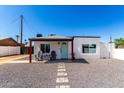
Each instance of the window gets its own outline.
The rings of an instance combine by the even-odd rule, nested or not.
[[[81,52],[85,53],[89,53],[89,45],[87,44],[83,44],[82,47],[83,51]]]
[[[41,44],[41,46],[40,47],[42,52],[45,53],[45,44]]]
[[[91,44],[90,46],[89,44],[89,53],[96,53],[96,45],[95,44]]]
[[[50,44],[41,44],[40,47],[41,51],[44,53],[50,53]]]
[[[46,44],[46,53],[50,53],[50,44]]]
[[[96,53],[96,44],[83,44],[82,47],[82,53]]]

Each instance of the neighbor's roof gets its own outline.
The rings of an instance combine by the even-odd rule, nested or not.
[[[12,38],[6,38],[4,39],[0,39],[0,46],[19,46],[18,42],[17,42]]]

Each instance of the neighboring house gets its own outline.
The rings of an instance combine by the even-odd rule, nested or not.
[[[6,39],[1,39],[0,42],[0,46],[19,46],[21,45],[12,38],[4,38]]]
[[[20,44],[17,43],[19,42],[17,42],[12,38],[4,38],[6,39],[1,39],[0,42],[0,48],[1,52],[0,50],[0,56],[5,56],[9,55],[20,54]]]
[[[108,45],[107,47],[105,43],[101,43],[100,37],[98,36],[72,36],[68,37],[64,36],[48,36],[46,37],[40,37],[32,38],[28,39],[30,40],[30,45],[31,47],[33,41],[34,43],[34,55],[38,55],[38,52],[41,51],[44,53],[49,54],[54,50],[55,51],[57,55],[57,59],[72,59],[76,58],[74,59],[90,58],[110,58],[111,51],[110,50]],[[30,58],[31,56],[31,51],[30,53]],[[31,62],[31,57],[30,60]]]

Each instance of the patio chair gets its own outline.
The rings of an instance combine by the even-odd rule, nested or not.
[[[43,55],[42,51],[39,51],[38,54],[38,61],[42,61],[43,59]]]
[[[51,55],[50,60],[56,60],[56,57],[57,55],[55,51],[51,51]]]
[[[35,60],[38,61],[38,58],[36,54],[35,56]]]
[[[48,53],[46,53],[46,59],[49,60],[50,60],[50,54]]]

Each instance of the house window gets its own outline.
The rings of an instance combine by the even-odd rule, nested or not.
[[[82,53],[96,53],[96,44],[83,44],[82,47]]]
[[[89,53],[89,45],[87,44],[83,44],[82,47],[82,52],[85,53]]]
[[[46,53],[50,53],[50,44],[46,44]]]
[[[96,44],[90,44],[89,47],[89,53],[96,53]]]
[[[40,47],[41,51],[44,53],[50,53],[50,44],[41,44]]]

